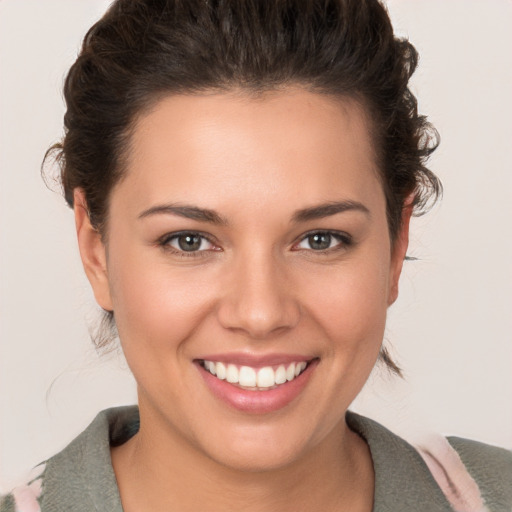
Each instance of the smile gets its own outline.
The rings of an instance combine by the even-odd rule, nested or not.
[[[280,385],[292,381],[302,373],[307,368],[308,363],[304,361],[259,368],[255,368],[248,366],[239,366],[232,364],[203,360],[200,364],[207,371],[218,379],[223,380],[231,384],[237,385],[242,389],[258,391],[262,391],[274,389]]]
[[[290,354],[270,354],[258,357],[240,353],[231,353],[196,359],[195,363],[208,390],[219,400],[230,407],[244,413],[255,414],[266,414],[276,412],[286,407],[300,397],[306,388],[320,362],[320,358],[316,357],[307,360],[301,355],[295,357]]]

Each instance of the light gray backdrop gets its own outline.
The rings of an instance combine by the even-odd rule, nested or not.
[[[399,301],[390,311],[387,336],[405,371],[405,382],[375,374],[353,407],[411,438],[428,429],[474,438],[512,448],[512,175],[511,171],[512,115],[511,17],[512,3],[508,0],[393,0],[388,3],[398,33],[409,36],[421,53],[421,65],[413,83],[421,110],[428,114],[442,134],[442,145],[430,162],[445,184],[445,198],[430,215],[413,223],[410,254],[421,260],[406,263]],[[60,92],[64,73],[74,59],[83,34],[109,3],[103,0],[0,0],[0,482],[7,488],[16,476],[61,448],[83,428],[102,407],[135,402],[134,384],[120,357],[97,358],[88,339],[86,317],[95,315],[94,303],[79,262],[72,216],[61,198],[44,187],[38,172],[45,149],[61,136],[64,107]]]

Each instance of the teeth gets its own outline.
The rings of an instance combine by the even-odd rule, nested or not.
[[[238,369],[235,365],[231,364],[230,363],[227,367],[226,374],[226,378],[227,382],[234,383],[238,383],[239,381],[239,373]]]
[[[209,363],[207,368],[212,374],[217,376],[218,378],[222,380],[226,379],[226,368],[224,364],[220,362],[216,363],[210,362],[204,362],[206,363],[204,364]],[[215,371],[213,373],[212,368],[213,367]]]
[[[208,370],[214,375],[216,375],[216,364],[210,361],[209,363],[208,361]]]
[[[256,372],[253,368],[246,366],[242,366],[239,371],[239,379],[238,381],[241,386],[252,387],[256,386]]]
[[[257,369],[247,366],[238,367],[233,364],[226,364],[221,362],[205,361],[203,363],[203,367],[213,375],[220,379],[233,384],[238,384],[242,387],[263,390],[271,389],[278,385],[283,384],[288,381],[292,381],[306,369],[308,363],[304,362],[291,363],[288,366],[280,365],[275,368],[268,366]]]
[[[306,363],[305,362],[301,362],[296,364],[295,373],[295,377],[296,377],[305,369],[306,365]]]
[[[278,384],[282,384],[286,382],[287,380],[286,375],[286,371],[285,367],[282,365],[280,366],[279,366],[275,372],[275,383]]]
[[[276,384],[275,371],[270,367],[264,367],[259,370],[257,374],[257,386],[261,388],[270,387],[274,386]]]

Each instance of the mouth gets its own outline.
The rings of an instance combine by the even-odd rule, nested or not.
[[[222,361],[212,357],[194,360],[206,386],[215,397],[232,408],[244,413],[257,414],[266,414],[279,411],[298,399],[306,388],[319,362],[319,358],[314,358],[307,360],[300,355],[296,358],[285,355],[270,356],[262,358],[249,358],[245,356],[236,354],[222,356]]]
[[[208,372],[219,380],[227,382],[241,389],[252,391],[267,391],[275,389],[282,385],[294,380],[302,374],[312,361],[299,361],[283,364],[257,368],[249,366],[240,366],[236,364],[206,360],[200,360],[199,364]]]

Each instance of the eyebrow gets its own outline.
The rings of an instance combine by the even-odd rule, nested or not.
[[[146,218],[153,215],[164,214],[173,215],[216,225],[226,225],[228,224],[227,220],[222,217],[216,212],[213,210],[201,208],[193,206],[169,204],[162,205],[158,205],[150,208],[142,212],[138,217],[140,219]]]
[[[213,210],[193,206],[169,204],[154,206],[142,212],[138,217],[140,219],[146,218],[150,216],[163,214],[172,215],[217,225],[228,225],[228,221]],[[292,221],[297,223],[320,219],[348,211],[359,211],[370,217],[370,212],[367,207],[358,201],[346,200],[348,201],[330,202],[307,208],[295,211],[292,217]]]
[[[366,216],[371,217],[369,209],[360,202],[349,200],[344,201],[334,202],[329,202],[308,208],[299,210],[295,212],[292,218],[292,222],[303,222],[320,219],[348,211],[358,211],[364,213]]]

